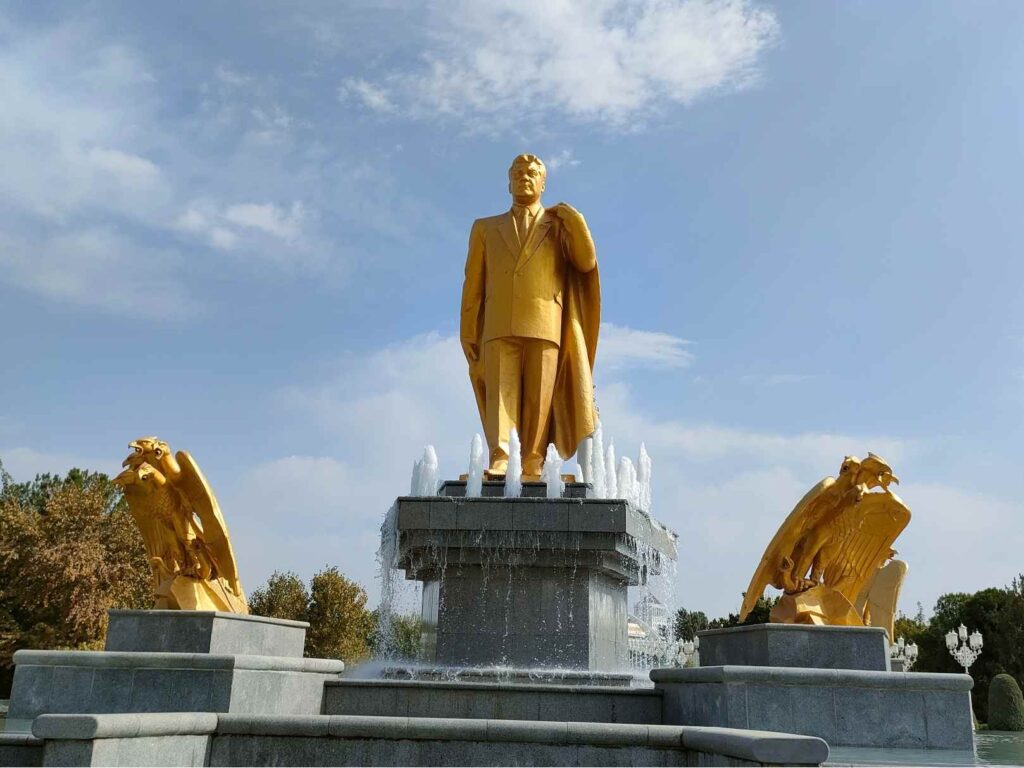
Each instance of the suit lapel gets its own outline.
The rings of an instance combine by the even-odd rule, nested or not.
[[[526,264],[530,259],[546,235],[551,225],[551,217],[547,214],[545,209],[541,207],[529,233],[517,263],[517,270]]]
[[[498,230],[508,249],[509,255],[514,263],[520,254],[521,247],[518,240],[511,210],[503,216],[498,226]]]

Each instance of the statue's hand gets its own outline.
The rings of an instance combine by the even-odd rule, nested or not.
[[[559,202],[547,210],[551,212],[564,223],[569,224],[576,224],[584,222],[582,214],[570,205],[564,202]]]
[[[464,353],[470,363],[476,363],[479,359],[479,345],[471,342],[463,342]]]

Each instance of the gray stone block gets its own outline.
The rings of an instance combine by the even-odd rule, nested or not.
[[[336,679],[345,666],[337,660],[157,653],[19,651],[15,656],[16,670],[7,728],[27,731],[36,716],[49,713],[95,713],[99,714],[173,712],[261,712],[267,714],[320,714],[324,682]]]
[[[307,623],[272,618],[208,611],[145,610],[110,610],[110,620],[105,648],[109,651],[190,653],[238,655],[262,655],[298,658],[302,656]]]
[[[796,733],[823,738],[836,746],[968,749],[972,746],[970,703],[971,678],[961,675],[736,666],[689,669],[655,670],[650,675],[665,697],[665,722]]]
[[[889,648],[884,629],[873,627],[841,627],[777,624],[760,624],[703,631],[699,633],[701,665],[712,667],[734,665],[798,668],[843,669],[878,671],[889,671]]]
[[[43,754],[43,741],[27,733],[0,733],[0,766],[42,766]]]

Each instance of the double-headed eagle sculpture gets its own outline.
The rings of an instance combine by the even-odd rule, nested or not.
[[[131,513],[142,535],[153,572],[153,583],[156,609],[213,610],[245,614],[248,610],[226,525],[213,492],[193,458],[185,450],[172,453],[167,443],[151,436],[130,442],[131,452],[123,463],[124,471],[113,481],[122,488]]]
[[[771,622],[884,627],[892,639],[897,600],[908,565],[894,558],[893,543],[910,521],[911,512],[889,486],[899,482],[886,462],[870,452],[864,460],[849,455],[844,459],[837,478],[827,477],[808,492],[785,520],[767,548],[745,594],[740,616],[745,619],[769,585],[785,592],[771,611]]]

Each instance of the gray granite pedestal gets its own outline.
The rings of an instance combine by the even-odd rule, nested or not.
[[[625,501],[581,498],[587,486],[572,483],[560,499],[540,497],[545,485],[527,483],[523,498],[495,498],[493,484],[485,484],[485,496],[474,498],[451,496],[398,498],[396,509],[396,565],[404,570],[407,578],[422,581],[425,660],[441,665],[468,666],[556,667],[595,670],[617,670],[627,666],[627,587],[643,583],[676,557],[675,535],[647,515],[631,507]],[[464,491],[464,484],[447,483],[441,493]]]
[[[230,712],[246,714],[320,714],[325,682],[336,679],[344,669],[342,661],[302,658],[306,623],[216,612],[156,611],[112,611],[105,651],[50,651],[22,650],[14,653],[15,673],[6,730],[27,732],[36,716],[48,713]]]
[[[701,668],[652,670],[651,678],[664,697],[664,723],[745,728],[818,736],[834,746],[966,750],[974,748],[970,695],[973,682],[969,675],[890,672],[886,635],[882,629],[767,624],[699,632]]]

